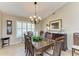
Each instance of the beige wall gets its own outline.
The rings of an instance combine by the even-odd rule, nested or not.
[[[69,50],[72,46],[73,42],[73,32],[79,32],[79,3],[69,3],[67,4],[58,10],[55,15],[50,15],[52,16],[47,17],[47,19],[44,19],[43,23],[42,21],[43,26],[42,27],[45,32],[46,30],[46,24],[48,24],[48,22],[53,20],[62,19],[62,27],[64,28],[64,32],[68,33],[67,34],[67,38],[68,46]],[[53,31],[52,30],[52,32],[53,32]]]
[[[1,11],[0,13],[0,39],[1,37]]]
[[[36,28],[38,33],[39,34],[42,29],[42,22],[38,23],[40,24],[37,24]]]

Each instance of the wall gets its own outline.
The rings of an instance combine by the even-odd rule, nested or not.
[[[36,29],[38,33],[39,34],[42,29],[42,22],[38,22],[40,23],[36,25]]]
[[[1,37],[1,11],[0,13],[0,39]]]
[[[60,19],[62,19],[62,27],[64,28],[64,32],[68,33],[67,34],[67,44],[69,49],[71,49],[73,42],[73,32],[79,32],[79,25],[78,27],[79,23],[79,3],[75,2],[73,3],[68,3],[58,10],[56,11],[55,15],[51,15],[45,19],[44,20],[42,23],[42,28],[45,32],[46,30],[46,24],[50,23],[48,22],[50,21]]]
[[[1,25],[2,21],[2,12],[0,10],[0,39],[2,36],[1,32],[2,34],[2,28],[1,30],[2,24]],[[1,39],[0,41],[0,47],[1,45]]]

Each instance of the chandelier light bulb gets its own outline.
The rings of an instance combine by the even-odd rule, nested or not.
[[[31,15],[29,18],[32,19]]]
[[[30,20],[33,21],[33,19]]]
[[[38,17],[39,20],[41,20],[41,17]]]
[[[36,16],[32,16],[35,18],[36,18]]]
[[[37,18],[36,21],[38,21]]]

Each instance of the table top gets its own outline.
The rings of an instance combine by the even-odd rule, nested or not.
[[[34,47],[34,48],[39,49],[43,48],[44,47],[48,46],[56,42],[54,41],[56,40],[49,41],[51,40],[41,40],[43,41],[36,42],[32,42],[32,43]]]

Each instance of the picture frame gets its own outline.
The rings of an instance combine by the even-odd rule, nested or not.
[[[12,33],[12,20],[7,20],[7,35],[11,35]]]
[[[49,22],[49,30],[60,31],[61,31],[62,27],[62,19],[57,19],[59,20],[54,20]]]

